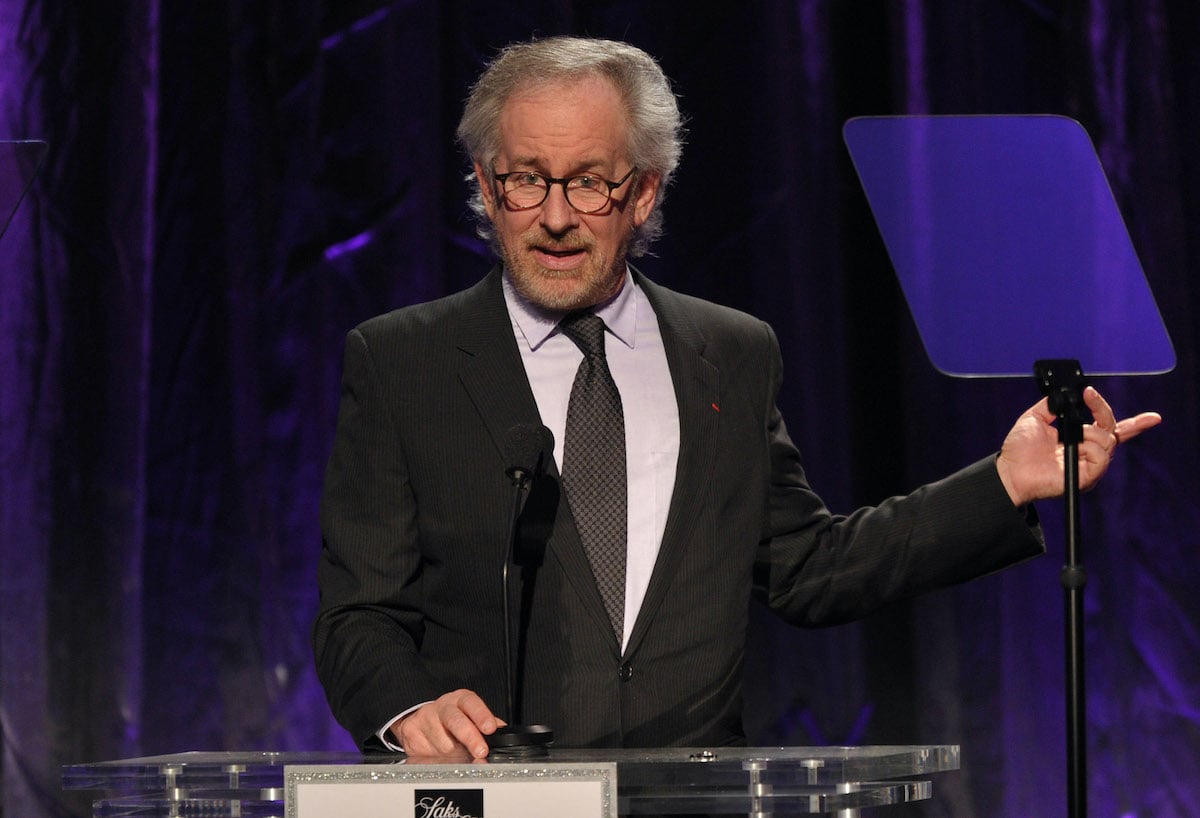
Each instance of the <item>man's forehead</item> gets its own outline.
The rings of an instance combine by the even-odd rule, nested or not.
[[[611,82],[605,77],[587,76],[532,83],[513,93],[505,103],[500,115],[500,152],[509,161],[536,166],[553,156],[561,159],[564,153],[570,154],[575,164],[600,166],[612,164],[615,154],[624,154],[626,146],[626,117],[623,103]]]

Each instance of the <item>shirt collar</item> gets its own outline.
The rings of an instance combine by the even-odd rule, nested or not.
[[[502,279],[504,297],[510,315],[532,350],[536,351],[557,329],[559,321],[567,314],[563,311],[545,309],[526,300],[512,285],[506,269]],[[593,312],[603,320],[609,332],[628,347],[633,348],[635,344],[637,319],[637,300],[635,296],[636,287],[631,271],[627,268],[621,290],[612,298],[595,308]]]

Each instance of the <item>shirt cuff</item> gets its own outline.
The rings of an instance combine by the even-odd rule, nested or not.
[[[388,749],[397,752],[405,752],[404,748],[399,743],[391,731],[391,727],[404,718],[430,702],[426,701],[411,707],[392,718],[376,733],[377,737],[384,746]]]

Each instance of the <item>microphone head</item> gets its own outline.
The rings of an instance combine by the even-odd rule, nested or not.
[[[527,479],[538,472],[553,451],[554,439],[552,432],[543,424],[520,423],[513,426],[506,432],[502,445],[502,450],[507,474],[514,479]]]

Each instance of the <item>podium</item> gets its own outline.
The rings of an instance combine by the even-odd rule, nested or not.
[[[751,748],[745,747],[594,750],[552,749],[545,758],[485,763],[481,766],[498,775],[508,769],[588,764],[616,765],[616,813],[622,816],[688,814],[767,816],[830,814],[854,817],[858,810],[930,799],[933,785],[925,776],[959,769],[958,745],[904,746]],[[125,816],[181,816],[277,818],[293,815],[284,799],[289,789],[285,772],[288,767],[329,768],[340,780],[403,775],[408,760],[402,755],[365,755],[335,752],[188,752],[176,754],[64,766],[64,789],[104,791],[93,803],[93,815],[102,818]],[[481,764],[444,764],[447,775],[480,771]]]

